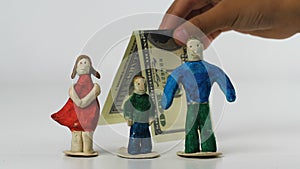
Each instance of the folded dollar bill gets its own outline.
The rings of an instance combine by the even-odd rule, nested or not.
[[[147,93],[150,95],[155,105],[155,120],[151,129],[154,141],[158,142],[175,140],[184,138],[184,128],[186,116],[186,99],[184,91],[182,87],[177,91],[176,96],[171,107],[167,110],[163,110],[161,107],[161,100],[168,75],[186,59],[186,52],[185,48],[177,45],[172,38],[172,31],[168,30],[140,30],[138,31],[134,31],[130,39],[129,43],[118,70],[103,108],[99,122],[99,125],[112,124],[125,122],[123,115],[123,103],[132,93],[133,87],[132,80],[135,75],[141,75],[145,77],[147,81],[148,89]]]

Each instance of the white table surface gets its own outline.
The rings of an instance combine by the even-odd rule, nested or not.
[[[64,156],[62,150],[69,149],[71,136],[69,131],[65,128],[60,126],[50,119],[50,115],[59,109],[66,99],[61,96],[65,89],[64,85],[25,86],[19,87],[11,85],[1,89],[1,113],[0,126],[2,130],[0,146],[0,169],[29,168],[33,169],[44,168],[68,169],[85,168],[146,168],[183,168],[190,169],[194,168],[213,169],[251,169],[255,168],[268,169],[293,169],[299,168],[300,148],[299,120],[300,116],[298,111],[300,93],[299,83],[295,82],[278,83],[274,82],[257,83],[245,82],[237,82],[238,99],[236,103],[226,105],[222,119],[216,131],[219,149],[224,154],[221,158],[209,159],[187,159],[176,156],[176,151],[183,150],[183,141],[177,141],[162,143],[154,143],[154,150],[161,152],[161,157],[155,159],[139,160],[132,160],[120,158],[115,155],[118,148],[127,144],[127,138],[126,123],[113,126],[99,126],[95,133],[95,149],[101,153],[98,157],[90,158],[75,158]],[[111,133],[112,128],[121,130]]]

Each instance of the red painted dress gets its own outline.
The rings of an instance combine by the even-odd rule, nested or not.
[[[71,98],[69,98],[67,102],[63,107],[63,108],[56,113],[55,113],[51,115],[52,119],[56,121],[60,124],[67,127],[72,131],[85,131],[89,132],[94,131],[97,126],[98,121],[100,112],[100,108],[98,99],[96,98],[90,105],[85,108],[81,108],[76,106],[73,102]],[[94,85],[92,81],[91,76],[88,74],[84,75],[80,75],[78,80],[74,87],[77,94],[80,99],[84,97],[93,89]]]

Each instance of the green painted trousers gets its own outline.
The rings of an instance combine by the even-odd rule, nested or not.
[[[200,152],[199,141],[199,136],[198,131],[200,131],[201,145],[201,151],[204,152],[216,152],[217,150],[216,141],[212,127],[212,123],[211,121],[209,103],[198,103],[194,104],[190,104],[188,105],[186,121],[185,128],[186,135],[185,138],[185,153],[191,153]]]

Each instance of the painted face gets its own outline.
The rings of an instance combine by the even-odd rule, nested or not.
[[[89,74],[90,72],[91,65],[90,64],[89,60],[85,58],[84,58],[80,60],[79,61],[77,64],[77,68],[76,70],[78,75]]]
[[[203,60],[203,49],[204,49],[203,45],[200,40],[194,39],[190,39],[187,43],[187,49],[188,61],[196,61]]]
[[[135,80],[134,83],[134,92],[138,94],[144,94],[146,91],[146,82],[144,78],[139,78]]]

